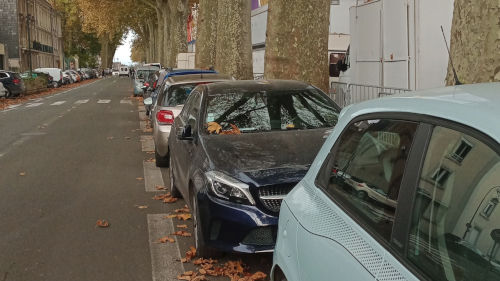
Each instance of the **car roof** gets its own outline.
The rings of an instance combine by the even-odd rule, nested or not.
[[[222,91],[229,89],[233,90],[250,91],[256,92],[257,91],[269,91],[298,90],[302,90],[313,86],[302,81],[290,80],[237,80],[235,81],[220,82],[208,85],[207,86],[208,94],[219,94],[224,92]]]
[[[153,70],[158,71],[159,69],[158,67],[152,66],[145,66],[137,68],[137,71],[142,70]]]
[[[167,70],[165,76],[168,77],[183,75],[194,74],[207,73],[217,73],[216,71],[212,70],[191,69],[175,69],[173,70]]]
[[[232,80],[232,77],[230,75],[214,73],[200,73],[198,74],[188,74],[176,76],[168,77],[166,83],[173,84],[198,83],[196,82],[207,82],[216,80],[217,81]]]
[[[346,108],[342,115],[350,116],[351,119],[363,114],[379,112],[395,112],[412,113],[431,116],[456,122],[476,129],[491,137],[500,143],[500,126],[497,124],[500,119],[500,83],[487,83],[452,86],[412,92],[399,95],[366,101]]]

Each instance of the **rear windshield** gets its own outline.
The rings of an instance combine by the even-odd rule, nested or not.
[[[188,84],[174,85],[170,86],[167,90],[168,91],[165,97],[163,102],[163,106],[175,106],[184,104],[192,90],[199,84],[196,83],[191,83],[193,84]]]
[[[323,128],[335,126],[337,122],[339,113],[338,107],[324,94],[315,88],[311,87],[303,90],[283,91],[242,92],[235,91],[229,93],[209,96],[206,111],[206,125],[208,133],[218,134],[226,132],[238,133],[253,132],[260,132],[280,130],[297,130]]]
[[[158,70],[138,70],[136,75],[137,77],[137,79],[145,79],[152,73],[154,73]]]

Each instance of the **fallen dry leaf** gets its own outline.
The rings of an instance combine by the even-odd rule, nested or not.
[[[21,176],[25,176],[26,174],[26,172],[20,172],[19,175]]]
[[[167,236],[165,236],[161,238],[158,241],[158,242],[163,243],[168,243],[166,242],[173,243],[176,241],[174,239]]]
[[[251,281],[258,280],[262,280],[266,278],[267,276],[268,275],[264,273],[259,271],[260,272],[257,272],[253,274],[249,277]]]
[[[105,228],[110,226],[109,222],[103,219],[101,220],[100,218],[98,221],[97,219],[96,226],[100,227]]]
[[[218,123],[214,122],[208,122],[207,125],[207,131],[211,134],[216,133],[214,134],[219,134],[222,130],[222,128]]]
[[[156,185],[155,189],[156,187],[156,190],[166,190],[166,187],[164,186]]]
[[[171,234],[173,235],[187,237],[191,237],[192,235],[191,233],[184,231],[177,231]]]
[[[223,135],[236,135],[241,134],[241,132],[237,126],[233,124],[231,124],[229,125],[233,128],[230,130],[221,132],[220,134]]]
[[[166,197],[168,198],[164,198],[163,201],[165,203],[173,203],[177,201],[179,199],[175,197]]]
[[[139,209],[145,209],[149,207],[146,205],[134,205]]]
[[[153,129],[151,128],[147,128],[149,129],[144,129],[143,132],[153,132]]]
[[[146,151],[146,154],[153,154],[156,152],[152,151]]]
[[[185,221],[189,219],[191,219],[192,215],[190,214],[177,214],[177,218],[181,220]]]
[[[171,197],[171,193],[169,191],[168,193],[155,195],[153,198],[155,200],[162,200],[168,197]]]
[[[155,162],[157,161],[153,158],[149,158],[149,159],[144,160],[147,162]]]
[[[107,140],[113,140],[115,138],[112,136],[108,137],[107,136]]]
[[[183,225],[177,225],[177,228],[184,228],[184,229],[189,227],[185,224],[181,224]]]
[[[175,209],[174,212],[177,213],[189,213],[190,211],[190,209],[185,206],[184,208],[179,209]]]
[[[137,177],[136,180],[141,181],[145,179],[142,177]]]
[[[132,138],[127,136],[125,137],[124,138],[124,139],[129,140]]]

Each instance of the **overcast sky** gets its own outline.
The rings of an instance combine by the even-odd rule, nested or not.
[[[113,61],[115,62],[118,61],[122,63],[122,64],[129,65],[132,63],[131,58],[131,45],[133,38],[133,34],[132,32],[128,32],[128,33],[125,40],[124,39],[124,44],[119,46],[116,51],[115,54]]]

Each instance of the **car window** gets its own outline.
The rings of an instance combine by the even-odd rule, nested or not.
[[[199,102],[199,97],[198,92],[194,92],[195,95],[189,95],[189,96],[186,102],[180,115],[183,120],[186,121],[187,121],[190,116],[191,118],[192,112],[191,114],[191,109],[195,103]]]
[[[411,261],[425,272],[434,280],[500,280],[500,210],[497,206],[500,198],[500,158],[498,154],[481,141],[464,133],[441,127],[436,127],[433,132],[424,163],[419,182],[408,243],[409,247],[408,256]]]
[[[233,129],[240,133],[253,132],[261,132],[277,130],[312,129],[319,128],[332,127],[336,125],[339,112],[335,104],[328,97],[312,87],[301,90],[279,91],[263,91],[259,92],[239,91],[230,89],[225,93],[218,93],[209,96],[206,115],[207,128],[215,126],[221,129],[216,133],[224,133],[224,131]]]
[[[361,121],[350,125],[341,136],[334,148],[328,163],[324,165],[317,177],[326,177],[317,180],[325,183],[322,187],[326,193],[351,213],[362,221],[362,226],[376,232],[389,242],[397,206],[400,187],[408,156],[418,124],[414,122],[385,119]]]
[[[191,93],[192,91],[197,85],[196,83],[192,83],[190,84],[173,85],[168,88],[167,93],[164,98],[163,101],[163,106],[175,106],[184,104]]]
[[[9,76],[5,73],[0,72],[0,78],[6,78]]]

